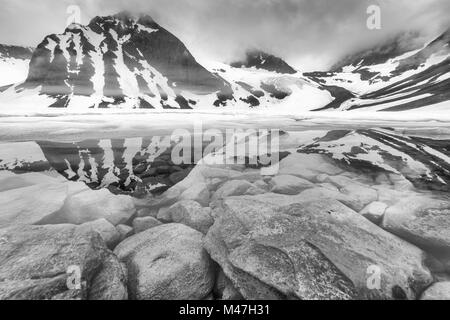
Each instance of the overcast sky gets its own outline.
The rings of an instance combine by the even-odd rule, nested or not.
[[[60,33],[64,30],[67,18],[67,6],[75,4],[81,6],[82,22],[86,23],[95,16],[113,14],[121,10],[137,10],[151,15],[157,22],[180,38],[188,47],[194,55],[200,58],[227,62],[242,54],[248,48],[259,48],[282,57],[292,65],[304,71],[325,69],[343,55],[379,42],[403,30],[419,29],[429,36],[450,25],[450,0],[444,0],[194,0],[0,0],[0,43],[36,46],[47,34]],[[382,30],[369,30],[366,26],[367,17],[367,7],[374,3],[381,7]]]

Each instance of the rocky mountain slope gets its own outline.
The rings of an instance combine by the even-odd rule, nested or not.
[[[280,58],[257,50],[248,51],[245,58],[230,65],[206,61],[197,61],[179,39],[154,21],[150,16],[134,16],[124,12],[113,16],[96,17],[87,26],[71,25],[61,34],[48,35],[33,52],[26,81],[13,87],[2,87],[5,92],[0,95],[0,110],[2,114],[67,113],[107,112],[111,110],[191,109],[221,112],[223,107],[233,111],[255,109],[283,114],[300,114],[311,111],[404,111],[417,110],[440,113],[448,111],[450,79],[450,29],[431,41],[426,42],[416,33],[402,34],[383,44],[348,56],[335,65],[329,72],[316,72],[301,74]],[[9,86],[13,79],[6,79]]]
[[[0,103],[19,106],[16,110],[32,111],[58,108],[73,111],[80,110],[122,108],[129,109],[212,109],[225,106],[243,108],[275,104],[287,97],[305,90],[308,94],[311,90],[318,99],[310,99],[305,107],[309,110],[320,106],[323,100],[331,99],[328,92],[316,84],[302,77],[284,79],[284,75],[274,71],[296,73],[280,59],[267,55],[268,65],[277,69],[261,70],[254,81],[245,78],[224,77],[221,66],[218,70],[209,70],[199,64],[182,42],[148,16],[135,17],[126,13],[122,13],[113,16],[94,18],[87,26],[71,25],[61,35],[51,35],[45,38],[33,53],[28,77],[24,83],[12,88],[0,97]],[[249,69],[232,69],[242,73]],[[31,99],[35,105],[30,108]]]
[[[25,80],[28,72],[28,66],[33,52],[33,48],[29,48],[17,46],[9,46],[0,44],[0,92],[4,90],[9,86],[15,83]]]
[[[426,107],[430,111],[439,111],[448,110],[444,103],[448,103],[450,83],[450,29],[428,43],[422,44],[415,34],[408,34],[397,37],[387,43],[363,52],[349,56],[332,68],[330,72],[323,73],[319,72],[306,74],[312,79],[326,86],[341,88],[340,93],[341,101],[325,106],[321,110],[335,109],[340,110],[403,111]]]
[[[294,74],[298,72],[289,65],[282,59],[273,55],[257,50],[247,51],[245,60],[232,62],[230,66],[237,68],[251,68],[262,69],[279,73],[284,74]]]

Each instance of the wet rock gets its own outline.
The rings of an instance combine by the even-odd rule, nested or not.
[[[416,196],[403,198],[395,205],[388,208],[384,216],[383,224],[383,228],[414,244],[433,250],[443,250],[450,252],[450,201],[436,199],[431,196]]]
[[[161,225],[162,223],[156,219],[152,217],[145,217],[143,218],[136,218],[133,222],[133,229],[135,234],[137,234],[153,228]]]
[[[350,299],[356,295],[352,283],[323,256],[317,249],[300,239],[288,241],[280,232],[280,237],[273,237],[264,229],[265,223],[261,221],[256,221],[251,218],[257,213],[250,213],[255,207],[247,203],[239,209],[248,219],[235,216],[235,208],[231,209],[228,205],[232,202],[239,202],[240,198],[230,198],[224,201],[224,206],[215,214],[219,215],[205,240],[205,246],[213,259],[223,268],[225,273],[239,292],[246,298],[260,299],[268,297],[310,299]],[[269,224],[268,226],[283,228],[281,220],[279,223]],[[247,223],[255,223],[254,227],[250,227]],[[258,213],[264,216],[267,210]],[[268,206],[261,205],[260,210]],[[242,281],[241,275],[247,278]],[[246,228],[250,228],[249,234]]]
[[[120,242],[121,236],[118,230],[109,222],[105,219],[100,219],[98,220],[80,225],[80,230],[86,231],[86,232],[90,231],[97,232],[101,237],[104,241],[108,248],[114,249],[116,245]]]
[[[202,246],[203,235],[197,231],[180,224],[168,224],[151,229],[127,239],[116,248],[115,253],[127,266],[130,298],[140,300],[180,300],[187,299],[198,300],[203,299],[211,293],[214,283],[213,265],[208,255]]]
[[[404,297],[412,299],[432,282],[432,277],[429,271],[424,265],[426,254],[418,248],[381,229],[338,201],[328,198],[312,198],[308,195],[286,196],[267,194],[261,196],[228,198],[214,210],[215,222],[205,240],[205,246],[213,259],[220,265],[237,290],[246,298],[257,298],[255,287],[246,287],[250,281],[242,282],[238,275],[243,273],[268,285],[283,295],[305,299],[349,299],[359,297],[370,299],[396,299]],[[380,289],[370,290],[367,284],[370,277],[369,269],[375,267],[380,271],[381,280]],[[317,279],[313,283],[309,279]]]
[[[290,175],[281,175],[273,178],[270,183],[272,187],[271,192],[276,193],[290,195],[294,195],[298,194],[306,189],[314,187],[314,184],[307,180]]]
[[[439,282],[434,284],[424,292],[421,298],[421,300],[450,300],[450,282]]]
[[[204,208],[198,203],[194,201],[190,200],[185,201],[181,201],[169,208],[166,215],[170,216],[170,220],[173,222],[182,224],[192,228],[204,234],[206,234],[209,229],[213,224],[213,220],[211,216],[211,208]]]
[[[94,277],[103,264],[104,258],[108,251],[98,232],[89,232],[71,225],[49,226],[24,226],[0,230],[0,236],[3,240],[0,245],[0,299],[5,300],[14,299],[27,300],[60,299],[64,298],[77,299],[86,299]],[[67,286],[69,284],[77,284],[76,278],[69,278],[70,267],[78,269],[81,273],[80,288]]]
[[[127,273],[124,266],[119,261],[116,256],[111,253],[104,259],[102,267],[98,274],[93,279],[89,290],[88,297],[89,300],[128,300],[127,283]]]

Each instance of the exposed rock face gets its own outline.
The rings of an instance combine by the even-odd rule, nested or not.
[[[248,68],[254,67],[258,69],[262,69],[279,73],[286,74],[294,74],[298,72],[290,66],[282,59],[273,55],[268,54],[261,51],[254,51],[249,51],[246,53],[246,57],[244,61],[235,62],[231,64],[234,67],[239,68],[243,67]]]
[[[33,87],[42,86],[41,93],[60,98],[52,107],[67,107],[70,102],[69,94],[91,97],[95,95],[110,98],[98,101],[90,100],[98,107],[102,108],[126,102],[126,98],[134,98],[141,103],[140,108],[155,108],[153,107],[191,109],[193,104],[181,94],[186,91],[195,94],[217,94],[217,99],[221,99],[230,89],[228,84],[221,78],[212,74],[199,64],[182,42],[148,16],[136,17],[124,12],[113,16],[95,18],[86,26],[72,25],[59,35],[54,34],[47,37],[39,44],[32,57],[28,76],[25,87]]]
[[[116,248],[115,253],[128,267],[128,287],[131,299],[144,300],[178,300],[189,299],[198,300],[207,297],[211,292],[214,284],[213,265],[202,246],[202,234],[181,224],[170,224],[160,226],[139,234],[127,239]]]
[[[330,88],[334,87],[335,92],[344,91],[337,95],[336,100],[319,110],[333,109],[350,111],[349,110],[364,109],[368,111],[384,111],[393,112],[411,110],[440,103],[449,100],[448,88],[450,81],[448,76],[450,72],[450,51],[448,47],[450,40],[450,29],[430,41],[416,33],[404,33],[384,43],[347,57],[332,68],[330,72],[317,72],[305,74],[313,80]]]
[[[76,226],[64,225],[56,226],[25,226],[0,230],[0,236],[3,240],[0,245],[0,299],[15,299],[36,300],[69,297],[76,299],[86,299],[94,277],[102,267],[107,251],[103,241],[97,233],[80,230]],[[69,267],[77,267],[81,273],[81,288],[69,288]]]
[[[276,289],[278,293],[304,299],[348,299],[356,297],[389,299],[416,298],[418,294],[432,282],[431,274],[423,265],[426,256],[423,251],[384,231],[336,200],[321,198],[313,200],[309,197],[296,196],[292,197],[267,194],[262,196],[250,197],[238,197],[226,199],[215,211],[216,221],[207,236],[205,246],[212,257],[223,269],[225,273],[245,298],[268,297],[246,287],[248,282],[240,281],[239,275],[243,273]],[[367,283],[369,278],[368,269],[376,265],[381,271],[380,289],[369,289]],[[307,279],[316,279],[312,283]]]

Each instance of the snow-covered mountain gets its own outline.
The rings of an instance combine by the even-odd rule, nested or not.
[[[295,69],[289,65],[282,59],[273,55],[257,50],[251,50],[246,53],[245,59],[241,61],[232,62],[231,66],[237,68],[253,68],[266,70],[275,72],[283,74],[294,74],[298,72]]]
[[[272,70],[249,68],[235,68],[215,65],[209,70],[198,63],[183,43],[171,33],[159,25],[149,16],[136,17],[126,13],[122,13],[112,16],[95,18],[86,26],[70,25],[63,34],[47,36],[33,53],[27,80],[23,83],[8,90],[0,97],[0,105],[6,105],[7,110],[14,104],[14,112],[34,112],[57,108],[75,112],[91,110],[119,108],[130,109],[214,109],[218,107],[244,108],[277,105],[291,96],[297,100],[304,93],[313,97],[306,100],[305,108],[309,110],[319,107],[325,102],[331,101],[331,95],[319,85],[300,75],[288,78]],[[278,58],[267,56],[268,61],[282,71],[287,68],[287,64]],[[293,69],[288,69],[289,73],[296,73]]]
[[[450,88],[450,29],[433,40],[424,44],[420,42],[420,37],[414,33],[403,34],[384,44],[368,50],[349,56],[333,67],[330,72],[318,72],[306,74],[313,80],[325,86],[333,88],[340,87],[340,100],[320,109],[387,111],[402,111],[425,107],[429,107],[431,111],[449,110]]]
[[[34,51],[29,66],[28,76],[25,81],[14,86],[3,87],[4,92],[0,94],[0,114],[78,113],[139,110],[195,109],[209,111],[244,111],[253,109],[282,114],[300,114],[312,111],[400,111],[420,109],[439,113],[448,111],[450,107],[450,29],[426,44],[416,33],[406,33],[374,48],[350,55],[335,65],[330,72],[300,73],[280,58],[257,50],[248,51],[244,60],[228,64],[196,60],[182,41],[158,24],[149,16],[134,16],[124,12],[113,16],[96,17],[87,26],[72,24],[61,34],[48,35]]]
[[[9,46],[0,44],[0,92],[4,90],[11,85],[25,80],[27,76],[29,63],[33,52],[33,48],[22,47],[18,46]]]

